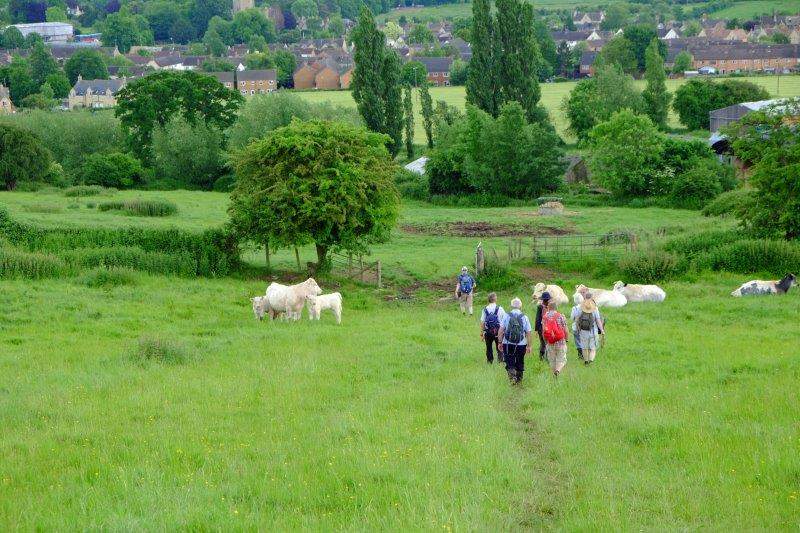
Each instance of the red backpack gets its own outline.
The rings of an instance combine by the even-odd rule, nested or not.
[[[549,345],[564,340],[566,337],[566,333],[557,320],[560,315],[556,313],[551,314],[547,313],[542,317],[543,329],[543,337]]]

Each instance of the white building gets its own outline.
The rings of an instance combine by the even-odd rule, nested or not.
[[[61,22],[42,22],[40,23],[32,23],[18,24],[12,25],[20,31],[23,37],[27,37],[30,33],[36,33],[40,35],[45,42],[64,42],[72,39],[73,35],[73,28],[72,24]]]

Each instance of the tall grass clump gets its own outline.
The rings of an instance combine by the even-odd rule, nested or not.
[[[170,340],[154,337],[143,337],[138,340],[134,354],[134,358],[140,362],[158,362],[168,364],[184,364],[188,358],[188,352],[184,345]]]
[[[93,288],[108,288],[120,286],[127,286],[134,285],[139,281],[135,271],[127,268],[113,267],[101,267],[87,272],[78,278],[78,283],[85,286]]]
[[[741,239],[742,235],[740,230],[732,229],[726,229],[724,230],[711,230],[675,237],[667,241],[663,247],[666,251],[676,253],[690,257],[707,251],[719,246],[731,243]]]
[[[755,200],[754,192],[748,189],[736,189],[722,193],[715,198],[704,207],[701,212],[705,217],[714,216],[737,215],[745,211],[752,205]]]
[[[176,204],[167,200],[157,199],[135,199],[137,200],[114,201],[100,203],[97,208],[101,211],[119,210],[134,216],[159,217],[170,216],[176,214],[178,209]]]
[[[650,283],[672,279],[681,275],[687,270],[687,262],[676,255],[660,250],[651,250],[622,258],[619,263],[619,268],[625,279],[634,281],[638,283]]]
[[[67,197],[82,197],[97,196],[103,194],[113,194],[117,189],[108,188],[97,185],[76,185],[63,190],[63,195]]]
[[[97,268],[123,268],[141,271],[153,274],[172,275],[187,277],[195,275],[195,264],[190,254],[186,252],[179,252],[167,253],[143,250],[137,247],[115,246],[117,247],[89,248],[80,248],[61,252],[61,256],[66,263],[76,269]]]
[[[694,262],[699,269],[722,270],[739,273],[747,273],[764,272],[779,276],[789,273],[795,273],[800,272],[800,245],[785,241],[758,239],[744,239],[736,242],[717,247],[697,257]]]
[[[44,253],[19,251],[9,247],[0,247],[0,279],[38,279],[61,276],[67,271],[67,265],[57,257]]]
[[[526,280],[523,275],[509,267],[508,265],[496,260],[487,260],[484,269],[478,277],[477,281],[481,286],[490,287],[494,290],[503,290],[518,286]]]

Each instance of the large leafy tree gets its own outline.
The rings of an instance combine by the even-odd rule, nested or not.
[[[644,24],[628,25],[623,31],[624,37],[631,43],[633,52],[636,59],[638,71],[645,70],[645,51],[654,39],[656,39],[659,47],[659,53],[663,59],[666,55],[667,51],[665,43],[659,39],[654,25]]]
[[[206,32],[209,22],[213,17],[218,16],[224,19],[230,19],[231,7],[232,5],[230,0],[193,0],[189,13],[191,21],[194,26],[197,35],[202,35]]]
[[[101,39],[104,45],[108,46],[115,47],[122,53],[127,53],[133,45],[153,44],[153,36],[146,19],[138,15],[129,15],[121,12],[108,15],[101,25],[102,34]]]
[[[46,80],[48,76],[59,71],[58,66],[49,49],[42,43],[37,43],[32,50],[29,59],[29,63],[32,79],[37,87],[41,86]]]
[[[40,181],[44,179],[50,166],[51,155],[47,149],[43,147],[40,139],[29,131],[11,124],[0,123],[0,181],[7,190],[14,190],[19,182],[25,182]]]
[[[673,70],[672,68],[673,73],[682,75],[685,71],[690,70],[692,66],[692,54],[685,50],[678,53],[674,60]]]
[[[143,14],[147,19],[156,41],[168,41],[171,37],[170,32],[173,26],[182,16],[180,8],[176,3],[167,1],[160,0],[156,1],[145,3]]]
[[[236,121],[236,112],[244,99],[237,91],[228,89],[212,77],[190,71],[180,72],[160,71],[126,85],[118,94],[115,113],[123,129],[129,138],[132,149],[143,159],[149,159],[153,130],[158,126],[164,127],[174,116],[179,115],[192,125],[201,120],[211,127],[223,130],[231,126]]]
[[[68,95],[72,86],[66,76],[63,73],[59,72],[48,76],[45,83],[52,89],[54,98],[65,99]]]
[[[25,42],[24,38],[20,30],[13,26],[9,26],[4,30],[1,41],[3,48],[12,49],[22,48]]]
[[[645,72],[646,86],[642,94],[644,101],[646,114],[649,116],[655,125],[662,129],[666,129],[669,108],[669,104],[671,97],[666,88],[666,74],[664,68],[664,60],[660,54],[657,39],[654,39],[648,47],[646,51],[646,68]]]
[[[414,60],[410,60],[403,65],[401,71],[401,82],[406,85],[410,85],[414,87],[418,87],[422,84],[427,83],[427,71],[425,65],[418,61]]]
[[[25,60],[19,57],[14,57],[9,65],[4,67],[0,67],[0,81],[9,88],[10,96],[13,102],[16,106],[20,106],[25,97],[36,92],[39,87],[32,78],[29,65]]]
[[[622,35],[618,35],[610,40],[602,49],[599,56],[604,63],[608,65],[617,65],[626,73],[630,74],[636,72],[638,68],[637,62],[632,42]]]
[[[550,77],[555,73],[558,63],[558,53],[556,45],[549,28],[546,22],[542,18],[537,18],[534,23],[534,35],[543,59],[540,63],[538,73],[539,80],[543,81]]]
[[[139,160],[129,154],[116,152],[106,154],[98,153],[91,154],[87,157],[80,171],[79,178],[82,183],[90,185],[98,185],[123,189],[139,186],[144,183],[144,170]]]
[[[388,140],[385,136],[344,124],[333,122],[295,120],[290,125],[277,129],[263,139],[254,142],[233,156],[233,163],[237,176],[237,184],[231,196],[229,211],[231,228],[244,239],[276,248],[315,243],[318,267],[324,269],[328,264],[328,252],[338,250],[364,252],[371,243],[387,240],[397,219],[399,198],[394,182],[396,167],[386,147]]]
[[[74,85],[79,75],[84,79],[108,79],[109,75],[103,56],[99,51],[88,49],[81,49],[74,53],[64,64],[64,71],[69,79],[70,83]]]
[[[293,88],[293,75],[297,67],[296,58],[290,51],[280,50],[274,53],[273,56],[277,71],[277,79],[279,87],[284,88]]]
[[[473,19],[471,34],[472,40],[472,56],[468,73],[466,87],[466,98],[467,102],[494,116],[497,112],[497,89],[495,73],[493,20],[491,16],[489,0],[474,0],[472,9]]]
[[[691,130],[700,129],[707,129],[709,125],[709,113],[713,110],[744,102],[764,100],[769,98],[769,93],[763,88],[750,82],[735,80],[726,80],[719,82],[708,80],[692,79],[677,89],[673,103],[673,108],[678,114],[681,123]]]
[[[274,24],[260,9],[248,9],[243,11],[237,12],[233,19],[233,32],[236,42],[241,43],[248,43],[252,37],[261,37],[268,42],[274,42],[276,38],[276,33]]]
[[[400,149],[402,141],[402,114],[399,59],[396,53],[386,47],[384,34],[377,29],[374,19],[368,8],[363,7],[357,26],[353,29],[351,37],[355,46],[354,62],[355,66],[352,76],[351,85],[353,97],[368,129],[372,131],[389,135],[389,151],[395,156]]]

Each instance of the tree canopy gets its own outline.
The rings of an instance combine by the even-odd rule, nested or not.
[[[74,85],[79,75],[84,79],[108,79],[109,75],[103,56],[99,51],[88,49],[82,49],[77,51],[65,62],[64,71],[69,80],[70,84]]]
[[[44,179],[50,166],[51,156],[48,150],[44,148],[41,141],[36,135],[25,129],[10,124],[0,123],[0,180],[7,190],[14,190],[18,183],[40,181]]]
[[[718,82],[707,79],[692,79],[677,89],[674,97],[673,108],[678,114],[680,122],[692,130],[709,128],[709,113],[713,110],[744,102],[764,100],[769,98],[769,93],[763,88],[750,82],[729,79]]]

